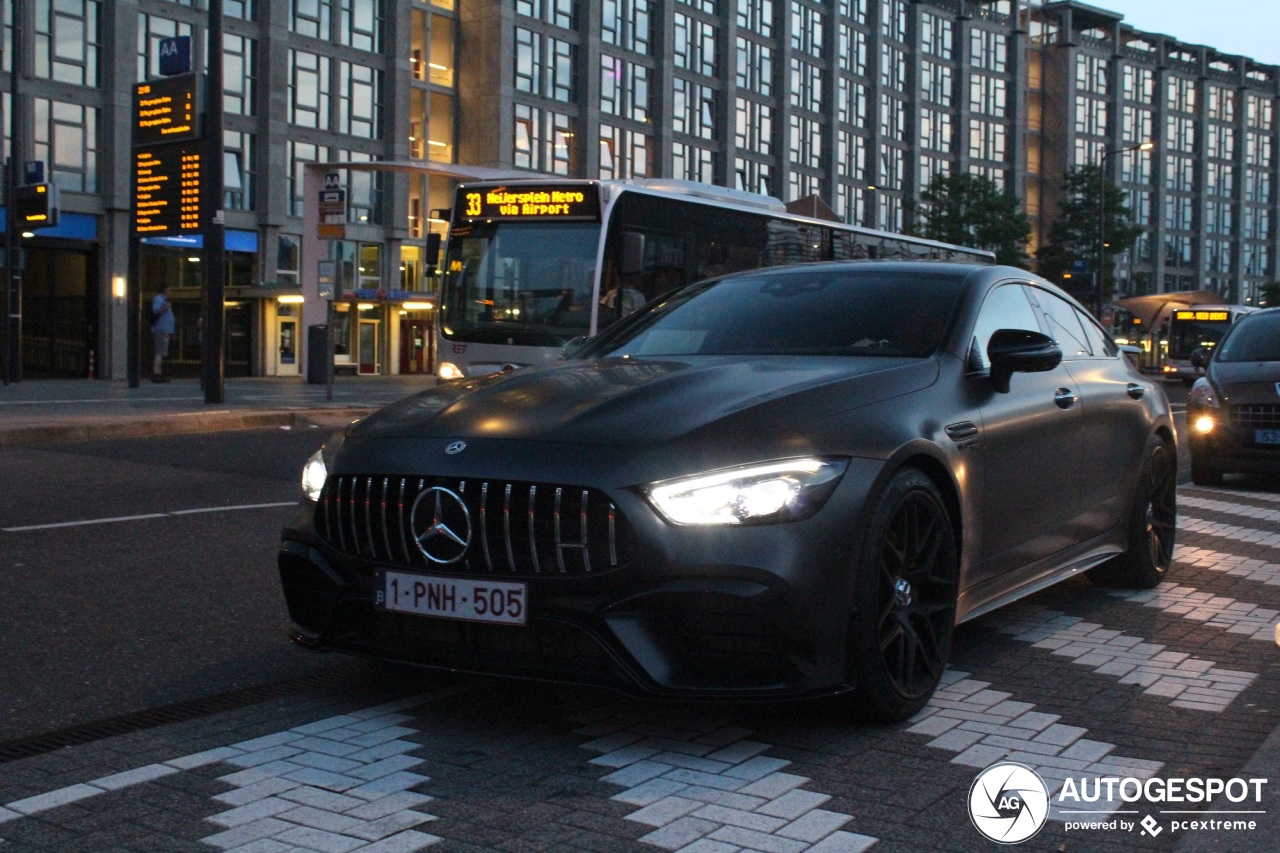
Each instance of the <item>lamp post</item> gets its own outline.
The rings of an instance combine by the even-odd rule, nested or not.
[[[1106,193],[1107,177],[1106,166],[1108,159],[1114,155],[1130,151],[1149,151],[1155,148],[1155,142],[1145,141],[1140,143],[1109,150],[1104,150],[1099,163],[1099,209],[1097,253],[1097,266],[1094,283],[1095,287],[1096,317],[1101,317],[1104,304],[1104,266],[1106,211]]]

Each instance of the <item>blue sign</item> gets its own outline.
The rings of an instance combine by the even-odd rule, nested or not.
[[[162,76],[173,76],[188,73],[191,69],[191,37],[187,35],[161,39],[159,43],[159,71]]]
[[[24,165],[24,184],[29,185],[44,183],[44,161],[26,161]]]
[[[1090,272],[1088,260],[1082,259],[1074,259],[1071,264],[1070,271],[1074,274],[1084,274]]]

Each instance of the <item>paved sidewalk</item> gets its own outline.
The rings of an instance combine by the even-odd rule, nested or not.
[[[131,389],[126,382],[113,380],[37,380],[0,386],[0,447],[72,441],[306,424],[334,427],[435,384],[433,376],[380,376],[376,377],[339,377],[333,382],[331,400],[328,386],[308,384],[299,378],[251,378],[226,380],[223,404],[206,404],[198,380],[180,379],[164,384],[146,383]]]

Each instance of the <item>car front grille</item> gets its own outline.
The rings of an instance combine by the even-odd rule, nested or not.
[[[1231,411],[1232,423],[1237,427],[1245,429],[1280,429],[1280,404],[1240,404],[1232,407]]]
[[[614,504],[599,491],[579,486],[518,482],[500,482],[448,478],[371,475],[341,475],[328,478],[314,516],[319,534],[340,552],[386,564],[441,571],[523,577],[597,574],[628,563],[633,540],[628,523]],[[468,512],[471,539],[461,559],[446,563],[429,559],[418,546],[413,527],[413,508],[420,494],[435,487],[446,489],[460,497]],[[431,524],[430,509],[419,512],[419,528]]]

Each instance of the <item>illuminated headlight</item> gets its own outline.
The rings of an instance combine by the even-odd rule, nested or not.
[[[1201,434],[1206,434],[1212,431],[1216,425],[1216,420],[1211,416],[1206,415],[1196,419],[1193,425],[1194,430]]]
[[[323,451],[318,449],[308,460],[305,464],[302,472],[301,483],[304,494],[308,500],[319,501],[327,476],[327,469],[323,456]]]
[[[777,522],[803,519],[815,513],[831,494],[847,466],[847,460],[838,459],[800,458],[740,467],[655,483],[645,487],[644,491],[650,502],[667,521],[679,525],[726,525]]]
[[[454,364],[450,362],[441,362],[438,368],[437,373],[438,378],[442,381],[449,381],[464,378],[464,374],[462,370]]]

